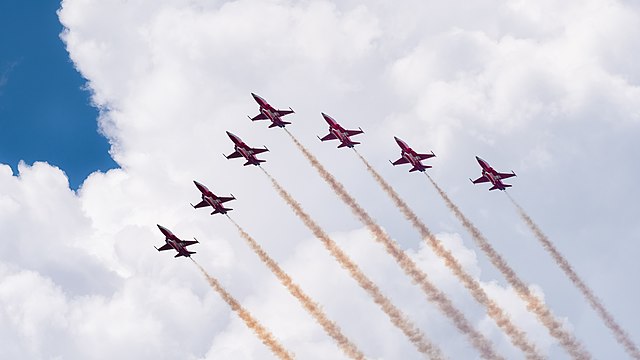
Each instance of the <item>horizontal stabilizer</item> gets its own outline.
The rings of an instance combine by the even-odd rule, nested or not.
[[[431,166],[423,166],[422,168],[414,167],[410,170],[408,171],[410,172],[419,171],[424,172],[426,168],[431,168]]]

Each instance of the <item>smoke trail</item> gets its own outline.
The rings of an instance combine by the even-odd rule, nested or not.
[[[558,265],[565,273],[572,283],[578,288],[592,308],[601,318],[605,324],[613,333],[618,343],[622,345],[630,356],[635,359],[640,360],[640,351],[629,336],[615,320],[601,301],[576,273],[571,265],[568,261],[558,250],[541,230],[537,224],[530,218],[524,210],[506,191],[505,193],[518,211],[521,217],[540,242],[544,248],[552,257]]]
[[[254,252],[258,255],[264,264],[272,271],[295,298],[298,299],[307,312],[320,324],[327,334],[335,340],[343,352],[349,357],[353,359],[365,359],[364,354],[344,335],[339,327],[333,321],[329,320],[319,305],[312,300],[291,278],[266,252],[243,228],[227,215],[229,219],[236,227],[242,238],[245,239]]]
[[[387,194],[391,197],[393,201],[403,214],[418,231],[425,242],[430,246],[434,253],[441,257],[445,263],[471,293],[476,300],[487,309],[487,313],[496,323],[510,338],[512,343],[523,351],[528,359],[543,359],[544,357],[540,355],[534,345],[530,343],[523,332],[513,324],[508,315],[496,304],[494,300],[490,299],[477,280],[467,273],[451,252],[448,251],[436,238],[429,229],[418,217],[413,211],[400,197],[390,184],[385,181],[382,177],[362,155],[358,151],[354,149],[356,153],[370,173]]]
[[[399,328],[418,350],[433,360],[444,359],[440,349],[429,341],[419,328],[416,327],[381,291],[362,271],[340,248],[316,222],[304,211],[302,207],[267,171],[260,167],[272,183],[273,186],[286,203],[291,207],[294,212],[321,242],[325,247],[338,262],[351,276],[372,298],[380,307],[394,325]]]
[[[590,359],[591,356],[580,342],[569,332],[564,329],[562,325],[554,316],[542,301],[530,292],[525,283],[517,276],[515,272],[490,244],[478,229],[474,226],[451,200],[448,196],[430,176],[424,173],[434,186],[449,208],[462,223],[466,230],[469,232],[476,243],[503,275],[509,283],[516,291],[519,296],[527,303],[527,308],[537,316],[539,320],[548,330],[550,334],[558,340],[574,359]]]
[[[265,328],[245,309],[228,293],[216,279],[209,275],[207,271],[194,260],[190,258],[205,277],[210,285],[237,314],[245,323],[258,337],[277,357],[283,360],[292,360],[294,359],[293,355],[286,350],[275,338],[271,332]]]
[[[365,224],[376,240],[383,244],[387,252],[393,257],[403,270],[423,291],[429,300],[435,303],[446,316],[451,319],[460,332],[468,336],[473,345],[485,359],[497,359],[501,358],[494,350],[488,339],[474,329],[461,311],[454,307],[449,298],[429,281],[428,277],[388,236],[382,229],[357,203],[347,192],[344,188],[319,162],[291,133],[287,132],[296,145],[303,153],[307,159],[320,175],[331,187],[341,200],[349,206],[354,214]]]

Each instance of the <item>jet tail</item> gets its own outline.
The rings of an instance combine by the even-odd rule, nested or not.
[[[257,163],[254,163],[250,161],[246,161],[248,162],[244,163],[244,166],[253,165],[259,165],[259,164],[267,161],[265,160],[256,159]]]
[[[353,148],[356,145],[361,143],[359,142],[351,142],[350,144],[346,144],[342,143],[339,145],[338,144],[338,148],[347,147]]]
[[[417,171],[424,172],[427,168],[431,168],[431,166],[423,166],[425,167],[421,168],[414,167],[408,171],[411,172]]]

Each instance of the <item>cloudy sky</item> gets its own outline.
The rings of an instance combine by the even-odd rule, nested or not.
[[[254,146],[268,146],[265,166],[383,290],[452,359],[476,359],[479,354],[409,279],[314,171],[283,132],[248,120],[258,109],[249,93],[258,93],[279,108],[294,108],[290,129],[348,189],[507,359],[523,358],[396,209],[351,151],[317,141],[328,129],[319,112],[328,113],[348,127],[363,127],[358,150],[371,162],[549,358],[564,359],[569,356],[534,318],[449,211],[424,177],[388,163],[400,156],[394,134],[422,152],[435,152],[429,172],[596,359],[624,359],[626,353],[524,225],[505,195],[468,181],[481,175],[474,156],[480,155],[500,171],[515,170],[510,194],[528,211],[636,342],[640,341],[640,290],[637,285],[640,249],[640,192],[637,187],[640,126],[640,6],[630,0],[505,1],[355,1],[65,0],[55,6],[36,8],[17,1],[2,2],[2,23],[16,25],[1,32],[0,79],[0,225],[3,241],[0,256],[0,357],[10,359],[269,359],[272,355],[208,285],[192,262],[152,248],[164,244],[157,223],[185,238],[198,237],[195,258],[300,359],[337,359],[345,356],[254,255],[227,219],[190,208],[200,197],[191,180],[199,180],[216,193],[236,195],[231,214],[325,310],[368,357],[375,359],[419,359],[421,355],[334,260],[280,199],[260,170],[222,157],[234,150],[224,130],[232,131]]]

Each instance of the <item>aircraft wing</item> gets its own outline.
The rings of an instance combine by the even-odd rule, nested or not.
[[[156,249],[159,251],[163,251],[172,249],[172,248],[168,243],[164,243],[166,244],[161,247]]]
[[[198,241],[180,241],[180,244],[184,247],[185,247],[198,243]]]
[[[406,158],[402,157],[401,158],[397,160],[394,162],[391,163],[394,165],[396,165],[405,164],[409,162]]]
[[[363,130],[359,129],[357,130],[345,130],[345,133],[348,135],[346,136],[351,136],[363,133]]]
[[[268,118],[262,113],[260,113],[260,114],[252,118],[249,118],[253,121],[262,120],[267,120]]]
[[[206,201],[202,200],[202,201],[195,205],[191,205],[195,208],[199,208],[208,206],[208,202],[207,204]]]
[[[476,184],[480,183],[489,182],[489,179],[485,176],[484,175],[479,178],[475,180],[472,180],[473,183]]]
[[[504,179],[516,176],[515,173],[499,173],[495,174],[500,178],[498,179]]]
[[[324,141],[336,139],[335,135],[333,133],[329,133],[329,134],[319,139],[322,141]]]
[[[422,160],[428,159],[431,158],[436,156],[432,153],[430,154],[417,154],[418,158],[421,160]]]
[[[288,110],[277,110],[276,112],[278,116],[284,116],[289,114],[294,113],[294,111],[290,109]]]
[[[228,159],[233,158],[243,157],[242,156],[238,151],[234,151],[233,153],[227,156],[227,155],[224,156]]]
[[[233,197],[218,197],[218,200],[223,203],[226,202],[233,200],[235,200],[235,198]]]
[[[256,155],[261,153],[269,151],[268,149],[264,148],[251,148],[252,153]]]

